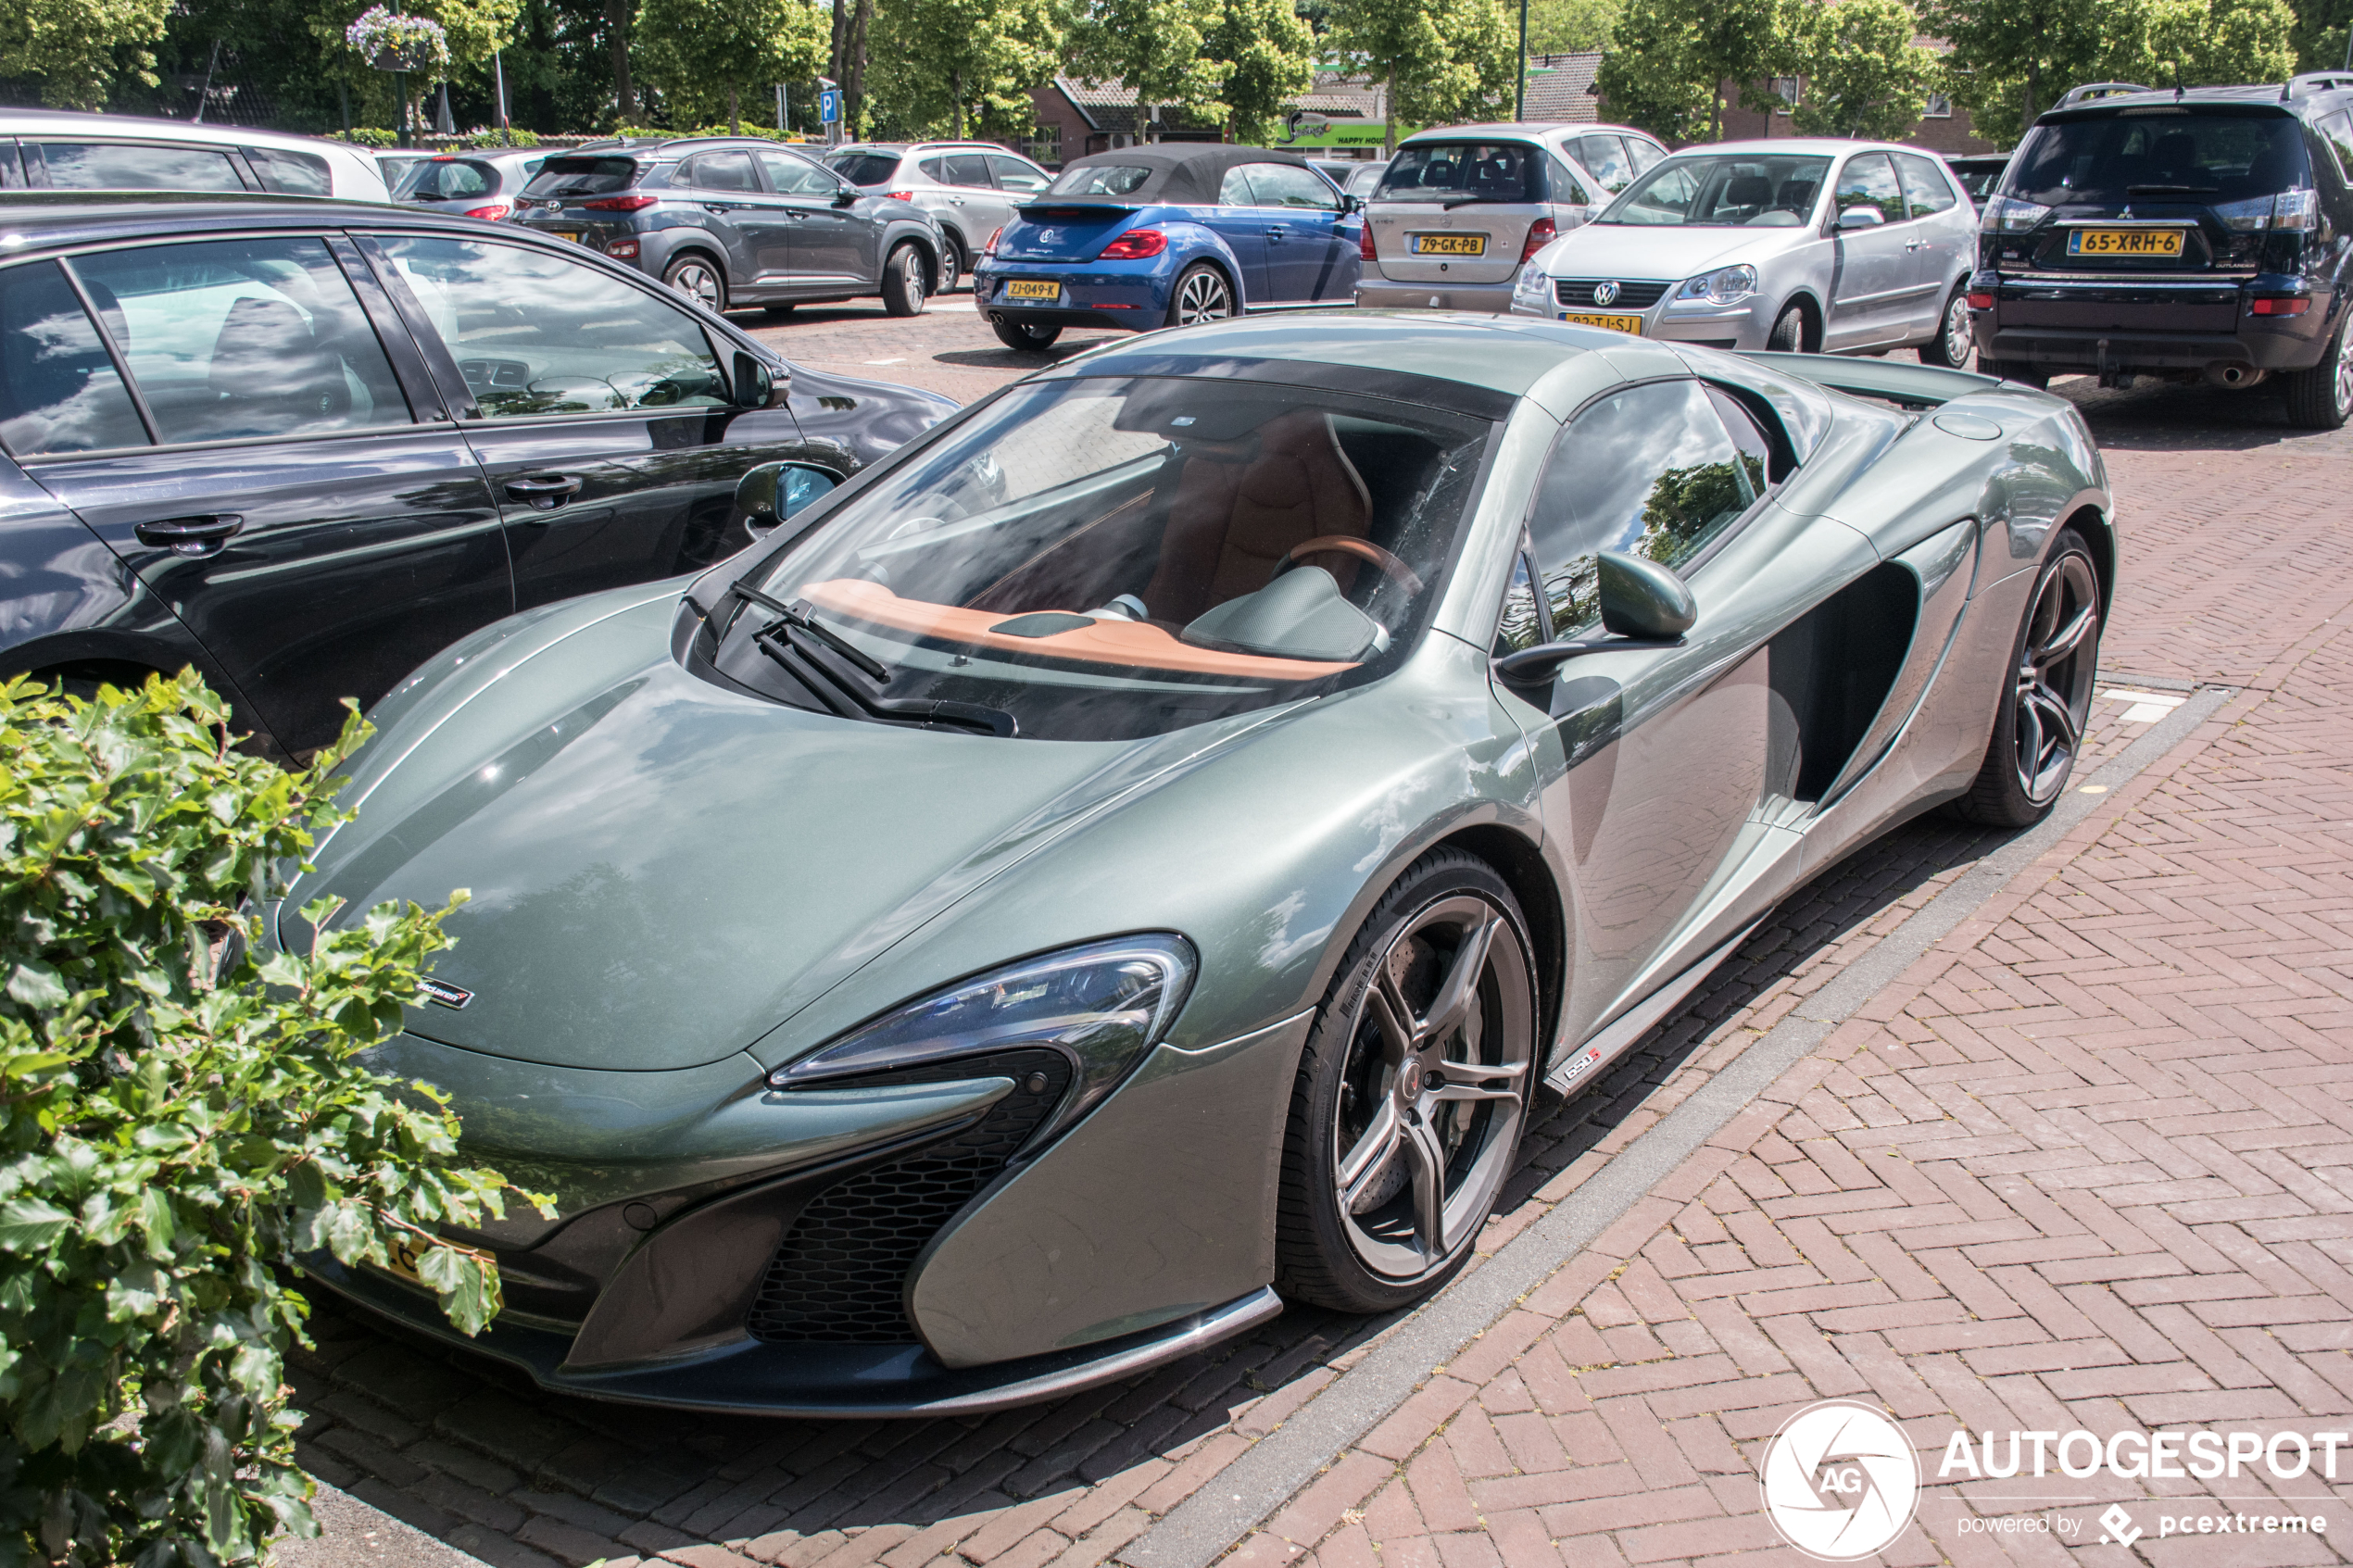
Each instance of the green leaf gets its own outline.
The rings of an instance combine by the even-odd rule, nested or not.
[[[74,1223],[72,1214],[35,1197],[20,1196],[0,1204],[0,1250],[34,1253],[45,1252]]]

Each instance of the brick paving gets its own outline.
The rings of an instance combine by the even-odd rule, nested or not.
[[[2347,1109],[2347,759],[2353,738],[2344,439],[2292,440],[2247,393],[2210,440],[2171,390],[2082,395],[2110,455],[2127,533],[2127,571],[2105,665],[2162,683],[2226,682],[2243,694],[1988,903],[1251,1537],[1229,1562],[1441,1565],[1788,1561],[1759,1511],[1755,1468],[1763,1440],[1806,1400],[1851,1394],[1888,1407],[1919,1443],[1930,1485],[1918,1523],[1885,1559],[1999,1568],[2063,1549],[2055,1537],[1965,1534],[1960,1518],[2032,1512],[2004,1499],[2025,1483],[1934,1483],[1950,1432],[2214,1424],[2304,1430],[2353,1426],[2353,1109]],[[1295,1311],[1246,1339],[1130,1383],[1045,1406],[965,1421],[821,1424],[670,1415],[547,1397],[496,1367],[402,1340],[321,1299],[316,1351],[295,1361],[304,1461],[320,1476],[492,1563],[676,1562],[1035,1568],[1102,1562],[1340,1375],[1388,1325]],[[1933,819],[1901,829],[1803,891],[1631,1059],[1537,1123],[1484,1252],[1524,1230],[1995,842]],[[2334,1536],[2159,1541],[2147,1506],[2136,1556],[2261,1563],[2333,1560],[2353,1521],[2331,1486],[2241,1479],[2328,1515]],[[762,332],[828,370],[892,356],[879,326],[803,320]],[[937,337],[918,368],[859,366],[900,380],[1012,371],[965,361],[978,321],[945,309],[913,325]],[[2121,700],[2095,708],[2095,756],[2143,733]],[[2085,1523],[2064,1549],[2123,1558]],[[2082,1483],[2076,1521],[2111,1500]]]

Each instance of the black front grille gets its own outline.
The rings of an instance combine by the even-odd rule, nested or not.
[[[1636,282],[1616,281],[1619,292],[1615,299],[1605,304],[1596,300],[1595,291],[1605,280],[1579,279],[1555,280],[1555,295],[1559,305],[1575,308],[1637,312],[1647,309],[1659,300],[1671,284],[1664,282]]]
[[[1013,1079],[1015,1087],[965,1131],[895,1160],[854,1173],[812,1197],[774,1254],[746,1322],[753,1337],[769,1342],[916,1343],[918,1336],[903,1312],[903,1293],[907,1273],[925,1244],[995,1176],[1060,1103],[1072,1077],[1069,1060],[1057,1050],[1031,1048],[826,1083],[827,1088],[884,1086],[1002,1076]]]

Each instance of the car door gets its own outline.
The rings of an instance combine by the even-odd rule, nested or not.
[[[761,149],[759,154],[761,164],[789,223],[789,280],[796,293],[829,291],[851,292],[871,287],[879,274],[878,225],[851,207],[837,205],[837,194],[846,187],[838,176],[812,161],[784,151]]]
[[[764,200],[765,194],[749,152],[740,148],[706,151],[683,161],[673,179],[673,187],[680,188],[699,209],[697,221],[723,245],[729,287],[760,277],[765,232],[783,225],[784,220]]]
[[[1916,334],[1932,331],[1952,285],[1965,278],[1974,257],[1975,226],[1972,214],[1940,161],[1924,155],[1900,152],[1894,155],[1915,232],[1909,244],[1917,263],[1918,308],[1912,318]]]
[[[29,310],[56,332],[96,337],[76,295],[91,303],[137,400],[137,415],[105,443],[132,448],[103,456],[23,432],[6,434],[29,473],[93,528],[237,680],[259,720],[288,752],[330,741],[343,721],[338,698],[370,704],[443,646],[512,609],[511,578],[497,514],[476,462],[357,251],[342,238],[274,234],[144,245],[30,263],[0,276],[11,315]],[[120,387],[110,366],[98,384]]]
[[[1614,195],[1632,182],[1635,172],[1624,138],[1615,133],[1589,133],[1577,137],[1570,144],[1574,156],[1600,186],[1604,195]]]
[[[953,152],[925,161],[923,168],[944,182],[947,209],[942,220],[955,229],[967,257],[975,257],[991,234],[1013,219],[1011,201],[997,188],[986,156],[977,152]]]
[[[1850,156],[1837,177],[1830,217],[1834,241],[1832,301],[1822,346],[1830,350],[1899,342],[1908,334],[1909,316],[1918,289],[1918,256],[1909,245],[1919,236],[1904,220],[1903,196],[1893,164],[1885,153],[1874,150]],[[1878,212],[1881,220],[1858,228],[1839,227],[1845,213],[1860,209]]]
[[[1252,188],[1248,165],[1237,165],[1227,170],[1221,182],[1217,206],[1210,210],[1206,225],[1225,242],[1241,269],[1240,294],[1243,306],[1254,306],[1274,298],[1268,276],[1267,231],[1277,223],[1277,213],[1260,207]]]
[[[1576,877],[1579,924],[1573,964],[1577,984],[1569,1034],[1622,991],[1675,931],[1731,850],[1761,798],[1768,759],[1768,691],[1762,669],[1720,670],[1721,649],[1697,633],[1680,645],[1641,646],[1568,660],[1544,689],[1498,687],[1542,759],[1541,813]],[[1700,557],[1752,510],[1764,482],[1763,465],[1737,447],[1708,391],[1693,380],[1640,383],[1595,400],[1561,430],[1542,468],[1526,526],[1542,602],[1506,606],[1505,627],[1517,642],[1599,633],[1596,553],[1620,549],[1680,568]]]
[[[787,409],[736,408],[704,328],[662,292],[542,246],[433,234],[383,232],[369,241],[393,291],[425,345],[437,379],[464,411],[463,429],[497,498],[514,566],[517,608],[695,571],[749,542],[731,515],[735,483],[746,469],[792,449],[799,433]]]
[[[1258,163],[1244,166],[1256,207],[1273,210],[1273,220],[1265,227],[1267,303],[1292,304],[1353,297],[1359,264],[1354,221],[1345,221],[1338,191],[1314,169],[1286,164]]]

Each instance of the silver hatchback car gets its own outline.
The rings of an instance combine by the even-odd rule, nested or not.
[[[1001,146],[987,143],[927,142],[905,144],[850,144],[826,153],[824,161],[838,176],[870,194],[886,194],[921,207],[935,217],[950,246],[941,261],[941,294],[949,293],[985,250],[995,232],[1013,220],[1014,207],[1044,191],[1054,178],[1040,167]]]
[[[1641,177],[1592,220],[1553,243],[1520,270],[1512,310],[1718,348],[1872,352],[1916,345],[1926,363],[1960,366],[1971,350],[1965,286],[1975,257],[1976,211],[1940,158],[1915,147],[1843,140],[1790,138],[1698,146],[1677,153]]]
[[[1583,223],[1640,173],[1667,156],[1665,148],[1638,129],[1602,125],[1477,124],[1421,132],[1402,143],[1367,200],[1356,301],[1365,307],[1433,307],[1501,313],[1511,307],[1515,277],[1525,261],[1559,235]]]

